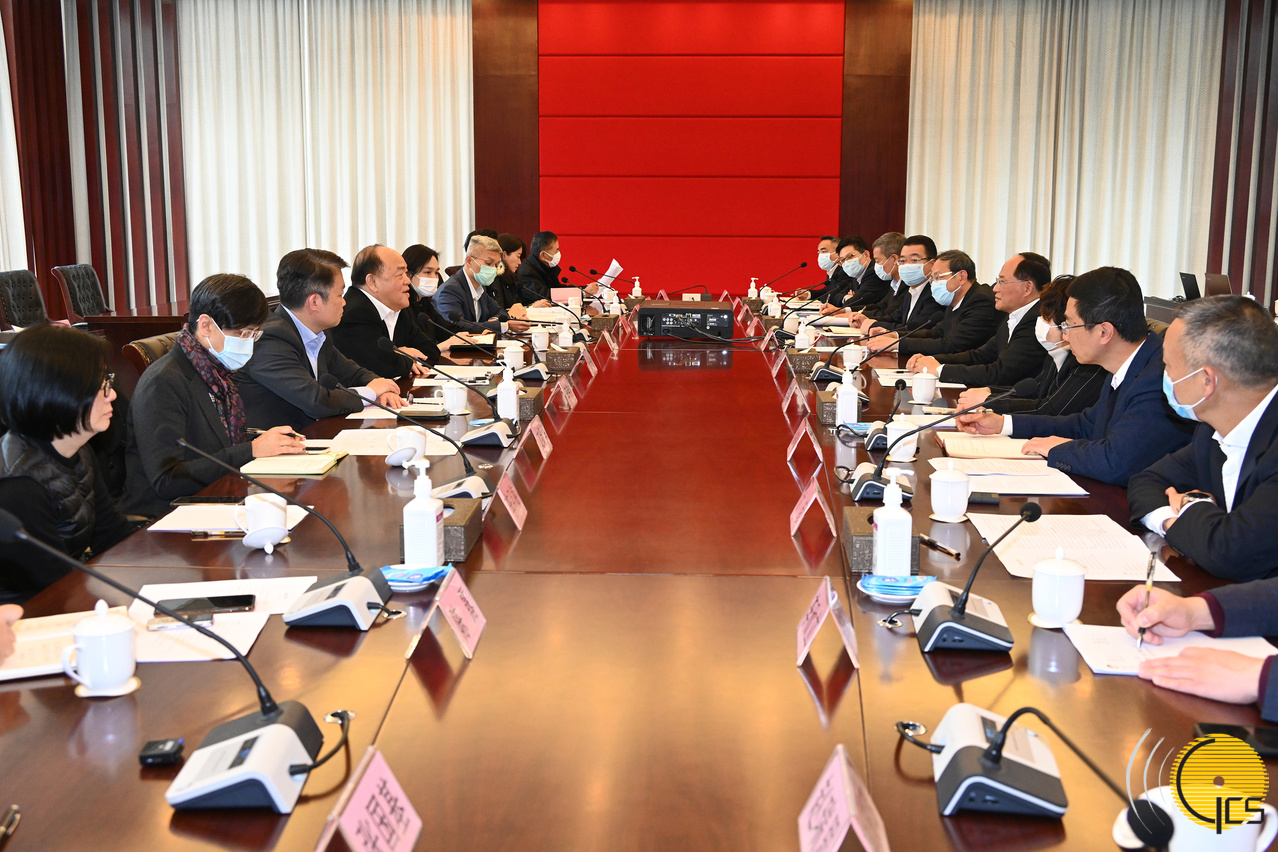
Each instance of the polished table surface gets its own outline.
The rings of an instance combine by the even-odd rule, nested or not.
[[[317,717],[341,706],[356,710],[350,761],[376,741],[426,822],[420,849],[795,849],[797,815],[836,743],[844,744],[875,798],[895,849],[1113,848],[1108,831],[1121,803],[1047,732],[1071,805],[1063,820],[938,815],[929,754],[898,741],[893,723],[908,718],[934,728],[950,705],[964,700],[1004,715],[1028,703],[1045,711],[1112,776],[1120,780],[1132,749],[1147,728],[1177,749],[1191,738],[1193,721],[1258,722],[1257,711],[1172,693],[1131,677],[1094,678],[1063,634],[1030,626],[1030,586],[989,558],[974,589],[999,603],[1017,640],[1011,654],[921,653],[909,627],[889,632],[874,623],[889,611],[854,589],[837,542],[815,507],[791,539],[787,519],[804,483],[817,475],[839,514],[851,499],[831,471],[869,457],[862,446],[843,447],[811,416],[822,458],[803,445],[787,464],[785,446],[806,418],[781,402],[792,376],[752,347],[630,339],[615,357],[597,345],[598,377],[578,367],[572,379],[580,400],[571,410],[556,392],[542,417],[555,447],[544,460],[534,446],[471,453],[490,478],[509,473],[529,508],[522,533],[500,507],[488,511],[482,540],[461,568],[489,623],[472,662],[464,662],[451,635],[426,631],[409,665],[403,654],[422,625],[431,593],[395,598],[411,615],[361,634],[269,624],[250,655],[279,699],[302,699]],[[41,849],[71,846],[88,825],[103,848],[311,849],[342,786],[346,766],[339,759],[315,772],[291,818],[259,813],[173,812],[162,799],[172,771],[138,769],[135,754],[143,740],[178,735],[195,744],[210,727],[251,709],[252,691],[234,663],[141,666],[143,688],[130,697],[93,703],[75,699],[63,678],[6,684],[0,741],[7,793],[27,814],[10,848]],[[339,571],[345,562],[327,530],[307,518],[272,558],[234,543],[141,531],[94,563],[130,583]],[[334,519],[365,566],[398,561],[397,529],[408,481],[375,457],[349,457],[323,478],[279,482]],[[794,629],[823,576],[830,575],[853,615],[862,667],[854,670],[829,626],[802,667],[794,667]],[[971,526],[930,522],[926,458],[938,453],[934,440],[924,439],[912,509],[916,528],[963,552],[961,561],[924,549],[922,570],[961,585],[983,546]],[[66,578],[31,602],[31,614],[85,609],[97,595],[119,597],[79,576]],[[1081,479],[1093,496],[1082,500],[1043,498],[1045,511],[1102,513],[1127,522],[1122,490]],[[1092,582],[1086,589],[1085,622],[1115,623],[1114,602],[1131,584]],[[1182,594],[1216,585],[1194,566],[1171,557]],[[887,414],[892,394],[871,381],[869,416]],[[307,431],[320,437],[360,423],[326,420]],[[227,478],[207,492],[244,494],[245,486]],[[1005,498],[993,511],[1016,513],[1024,498]]]

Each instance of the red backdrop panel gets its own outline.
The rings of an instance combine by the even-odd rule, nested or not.
[[[804,260],[814,263],[817,236],[838,231],[843,65],[844,2],[583,2],[544,0],[539,5],[540,223],[561,236],[566,263],[603,269],[614,256],[633,274],[672,275],[707,283],[714,291],[744,292],[751,275],[767,280]],[[806,280],[794,276],[794,285],[821,280],[820,272],[805,270]],[[682,284],[656,279],[650,289],[675,289]]]
[[[540,119],[540,171],[543,176],[754,176],[774,173],[784,164],[792,177],[829,177],[840,172],[840,120],[836,118],[779,118],[775,119],[693,118],[577,118],[549,117]],[[730,137],[732,145],[723,144]]]
[[[842,57],[844,46],[843,3],[817,2],[543,2],[539,4],[539,51],[541,55],[748,54],[814,55],[822,53]]]

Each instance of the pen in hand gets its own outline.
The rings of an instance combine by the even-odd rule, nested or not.
[[[1145,586],[1145,594],[1144,609],[1149,608],[1152,590],[1152,585],[1155,567],[1155,554],[1151,549]],[[1138,631],[1137,649],[1140,650],[1143,644],[1143,639],[1147,628],[1142,626]]]

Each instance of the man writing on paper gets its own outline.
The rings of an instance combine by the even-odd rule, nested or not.
[[[486,291],[495,281],[501,256],[500,244],[494,239],[478,235],[471,238],[468,252],[462,267],[439,288],[435,297],[436,306],[449,323],[465,331],[476,333],[505,331],[522,332],[530,329],[530,323],[513,319]],[[520,275],[533,259],[531,258],[520,265]]]
[[[1180,637],[1195,629],[1214,637],[1270,636],[1278,632],[1278,580],[1270,579],[1220,587],[1185,599],[1155,586],[1150,593],[1148,607],[1144,585],[1129,590],[1116,605],[1124,628],[1134,637],[1145,627],[1144,642],[1161,645],[1164,637]],[[1274,657],[1257,658],[1222,649],[1186,648],[1177,656],[1142,661],[1137,674],[1159,686],[1223,702],[1238,704],[1258,703],[1263,719],[1278,722],[1278,677],[1270,677]]]
[[[961,352],[933,356],[918,354],[910,358],[906,368],[914,372],[932,373],[947,382],[954,382],[970,386],[1010,386],[1039,373],[1046,356],[1034,333],[1039,313],[1037,308],[1040,292],[1051,280],[1050,262],[1044,257],[1031,252],[1022,252],[1005,262],[993,287],[996,308],[1006,314],[1006,322],[997,326],[996,333],[980,347]]]
[[[1132,520],[1166,537],[1172,546],[1213,575],[1237,581],[1265,578],[1278,572],[1278,556],[1273,547],[1274,531],[1278,524],[1278,365],[1278,326],[1253,299],[1232,295],[1204,298],[1185,303],[1166,334],[1164,390],[1168,401],[1182,417],[1200,422],[1190,445],[1164,457],[1130,480],[1128,497]]]
[[[974,413],[957,417],[959,429],[971,434],[999,434],[1028,439],[1021,452],[1045,457],[1053,468],[1125,487],[1131,477],[1168,452],[1181,448],[1189,441],[1193,425],[1172,413],[1162,392],[1163,361],[1161,337],[1147,330],[1141,288],[1129,271],[1105,266],[1079,276],[1070,285],[1062,330],[1078,362],[1100,364],[1111,376],[1094,405],[1079,413],[1062,416]]]
[[[386,377],[426,376],[430,371],[412,358],[437,361],[441,352],[430,334],[419,326],[409,307],[410,280],[406,260],[397,252],[380,244],[362,248],[357,254],[351,271],[352,285],[345,293],[346,304],[340,322],[332,331],[333,342],[341,353],[364,368]],[[389,339],[406,354],[382,351],[377,342],[384,337]]]
[[[342,390],[329,390],[320,383],[321,377],[329,373],[367,399],[375,399],[395,409],[405,406],[396,383],[359,366],[341,354],[325,334],[340,322],[345,304],[343,279],[338,266],[318,260],[309,249],[286,253],[277,269],[277,285],[281,302],[264,325],[252,359],[233,376],[243,399],[249,427],[269,428],[284,423],[298,430],[321,418],[360,410],[360,402]]]

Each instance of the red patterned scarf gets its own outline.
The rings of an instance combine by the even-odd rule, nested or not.
[[[230,373],[195,337],[186,327],[176,338],[176,343],[182,350],[208,389],[231,444],[238,444],[247,441],[246,415],[243,401]]]

